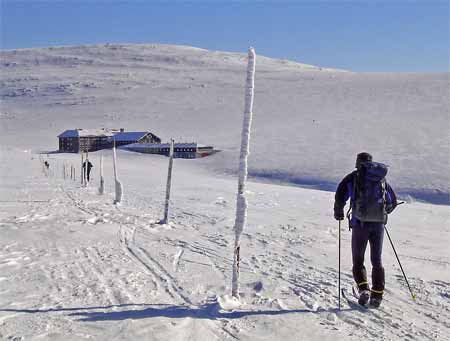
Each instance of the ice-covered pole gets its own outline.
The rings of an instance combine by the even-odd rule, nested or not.
[[[117,204],[118,204],[121,202],[122,198],[122,194],[123,190],[122,189],[122,185],[119,180],[118,178],[117,169],[117,162],[116,151],[115,142],[114,140],[113,153],[113,166],[114,170],[115,186],[115,199],[114,203]]]
[[[88,158],[88,151],[86,151],[86,155],[84,171],[85,183],[86,187],[87,186],[89,185],[88,170],[89,159]]]
[[[84,174],[83,170],[84,156],[84,151],[82,151],[81,154],[81,173],[80,171],[81,176],[80,179],[82,187],[84,183],[84,178],[83,174]]]
[[[103,194],[104,192],[104,186],[103,169],[103,155],[101,155],[100,158],[100,179],[99,194]]]
[[[233,262],[232,287],[232,296],[239,299],[239,284],[240,262],[240,238],[246,224],[247,212],[247,200],[245,194],[245,189],[248,171],[247,168],[247,163],[249,152],[249,146],[253,111],[254,88],[255,62],[255,52],[253,48],[249,48],[248,53],[248,59],[247,74],[245,92],[245,105],[241,141],[241,145],[239,165],[239,170],[238,189],[236,205],[236,215],[234,228],[235,232],[234,257]]]
[[[166,196],[165,201],[164,216],[163,220],[160,222],[163,224],[167,224],[168,222],[169,205],[170,199],[171,182],[172,174],[173,161],[174,147],[174,141],[175,140],[171,139],[169,157],[168,175],[167,179],[166,190]]]

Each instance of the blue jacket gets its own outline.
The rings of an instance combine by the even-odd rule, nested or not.
[[[334,208],[335,215],[342,215],[344,210],[345,205],[348,199],[351,198],[351,204],[352,206],[354,197],[352,199],[354,182],[357,172],[356,170],[346,176],[339,184],[336,191],[335,195],[335,199]],[[397,199],[395,193],[389,184],[386,181],[386,212],[389,214],[394,210],[397,205]],[[352,215],[350,223],[352,226],[355,222],[356,218]]]

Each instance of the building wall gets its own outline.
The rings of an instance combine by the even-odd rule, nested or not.
[[[116,141],[116,147],[117,147],[130,144],[135,143],[135,141]],[[113,146],[113,144],[111,144],[111,149]]]
[[[150,133],[150,134],[147,135],[143,137],[143,138],[135,142],[144,143],[161,143],[161,139],[157,137]]]
[[[78,153],[79,149],[79,141],[77,137],[65,137],[63,138],[59,138],[59,151],[70,152]]]
[[[178,158],[191,159],[198,157],[197,149],[195,148],[189,148],[175,147],[174,150],[174,158]],[[169,156],[170,152],[170,149],[166,147],[160,147],[162,148],[155,147],[151,147],[153,148],[135,148],[137,149],[130,148],[130,150],[132,150],[143,153],[152,154],[156,154],[160,155]]]
[[[207,146],[209,147],[200,147],[197,149],[197,153],[196,157],[201,158],[201,157],[205,157],[213,154],[214,152],[214,151],[213,147]]]
[[[95,151],[103,149],[107,147],[108,143],[107,137],[103,136],[97,137],[99,136],[90,136],[86,137],[80,137],[79,140],[79,151]]]
[[[127,144],[138,143],[160,143],[161,141],[159,138],[150,133],[145,136],[137,141],[136,140],[124,141],[116,141],[116,146],[129,145]]]
[[[194,152],[174,152],[174,158],[178,158],[191,159],[196,158],[196,153]]]

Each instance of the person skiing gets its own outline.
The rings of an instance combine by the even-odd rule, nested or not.
[[[89,159],[86,159],[83,164],[83,172],[87,172],[86,173],[87,181],[88,183],[90,180],[90,175],[91,169],[93,166]],[[87,167],[87,171],[86,171],[86,167]]]
[[[387,217],[398,205],[395,193],[385,179],[387,172],[387,167],[381,163],[373,162],[372,155],[366,152],[357,154],[356,163],[356,170],[346,176],[339,184],[335,193],[334,216],[336,220],[344,220],[344,209],[346,202],[350,197],[350,207],[346,215],[349,220],[349,227],[352,231],[352,269],[353,277],[357,285],[359,294],[358,303],[365,306],[377,307],[381,304],[385,287],[385,271],[382,264],[382,251],[384,232],[384,226],[387,222]],[[368,241],[370,245],[370,258],[372,266],[372,288],[370,289],[364,264],[365,253]]]

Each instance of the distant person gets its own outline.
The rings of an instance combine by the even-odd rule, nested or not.
[[[49,169],[49,165],[48,161],[45,161],[44,164],[46,169],[48,170]]]
[[[85,172],[88,183],[90,180],[90,174],[91,170],[93,167],[92,163],[87,159],[86,159],[83,164],[83,172]],[[86,168],[87,166],[87,170],[86,172]]]
[[[364,306],[380,307],[385,287],[385,273],[382,263],[382,252],[384,232],[384,226],[387,222],[387,216],[397,207],[397,200],[394,191],[386,181],[387,168],[383,163],[372,162],[372,157],[369,153],[363,152],[357,155],[356,164],[356,170],[346,176],[339,184],[335,195],[334,216],[336,220],[344,220],[344,209],[346,202],[350,197],[350,208],[347,214],[349,221],[349,226],[352,231],[352,246],[353,276],[358,288],[359,296],[358,303]],[[372,288],[370,289],[364,264],[365,253],[368,241],[370,245],[370,257],[372,265]]]

